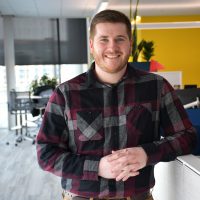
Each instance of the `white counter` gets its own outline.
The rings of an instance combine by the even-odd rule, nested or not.
[[[200,175],[200,156],[188,155],[184,155],[186,156],[181,156],[176,159],[178,160],[184,164],[186,166],[195,172]]]
[[[153,190],[153,195],[155,200],[200,200],[200,157],[192,155],[185,155],[187,156],[182,156],[178,157],[175,161],[165,163],[161,163],[157,164],[155,168],[155,172],[156,184]]]

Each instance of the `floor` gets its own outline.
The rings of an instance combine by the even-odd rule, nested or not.
[[[36,151],[35,144],[32,144],[32,141],[28,140],[24,140],[16,146],[15,145],[16,136],[14,131],[11,132],[6,129],[0,129],[0,200],[60,200],[62,199],[61,195],[62,191],[60,183],[60,178],[50,173],[43,171],[38,165],[36,155]],[[31,134],[36,134],[38,130],[34,130]]]
[[[39,167],[37,162],[35,145],[29,140],[25,140],[16,146],[15,145],[15,141],[16,137],[15,132],[10,132],[5,129],[0,129],[0,200],[15,200],[13,199],[22,200],[61,200],[61,193],[60,178],[56,176],[44,171]],[[9,143],[9,145],[6,144]]]

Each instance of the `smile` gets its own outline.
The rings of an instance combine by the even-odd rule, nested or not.
[[[106,55],[106,57],[111,59],[118,58],[120,56],[118,55]]]

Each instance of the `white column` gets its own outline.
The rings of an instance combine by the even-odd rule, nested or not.
[[[9,102],[10,97],[9,94],[10,90],[14,89],[16,88],[15,71],[14,69],[15,65],[15,61],[14,42],[14,25],[13,20],[14,20],[13,16],[3,16],[4,35],[4,57],[6,69],[7,85],[7,90],[8,104]],[[9,129],[14,125],[14,121],[13,116],[8,113],[8,125]]]
[[[88,57],[87,55],[88,62],[88,66],[89,68],[92,61],[90,50],[90,29],[89,31],[90,27],[90,20],[88,17],[86,20],[86,26],[87,40],[87,53]]]

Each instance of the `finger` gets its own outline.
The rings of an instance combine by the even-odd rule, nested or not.
[[[124,149],[116,150],[115,152],[113,149],[112,153],[124,153],[128,151],[128,149],[126,148]]]
[[[141,172],[137,171],[132,172],[132,170],[129,174],[129,177],[133,177],[139,175],[140,173]]]
[[[131,171],[137,171],[141,169],[142,168],[139,162],[131,164],[130,163],[129,167]]]
[[[139,175],[139,171],[132,171],[134,172],[130,171],[123,171],[116,177],[116,181],[121,181],[119,180],[126,181],[129,177],[133,177]]]
[[[138,175],[138,173],[139,169],[140,169],[138,164],[130,164],[132,165],[128,165],[123,168],[121,168],[121,171],[118,171],[118,174],[121,174],[123,172],[128,172],[126,173],[130,175],[128,176],[132,176],[133,174],[133,176]]]
[[[127,156],[127,154],[123,151],[119,152],[118,153],[116,152],[115,152],[112,154],[108,156],[108,161],[111,161],[119,159]]]
[[[123,178],[129,176],[129,174],[131,170],[129,165],[128,165],[121,170],[116,178],[116,181],[122,180]]]
[[[116,177],[116,181],[124,180],[122,179],[125,177],[129,177],[129,171],[121,171],[121,173],[118,173],[120,174]]]
[[[127,178],[133,177],[139,175],[139,174],[138,170],[137,172],[130,172],[127,177],[126,175],[122,180],[123,181],[125,181],[129,179]]]
[[[139,171],[129,171],[129,173],[127,175],[123,177],[122,181],[126,181],[129,177],[133,177],[139,175]]]
[[[113,161],[110,162],[110,164],[112,171],[116,173],[120,173],[122,171],[127,170],[128,162],[127,163],[126,159],[122,159],[122,161],[120,158],[119,160]],[[131,169],[129,170],[128,168],[129,172]]]
[[[111,154],[107,156],[107,161],[110,161],[108,162],[118,159],[118,155],[116,154]]]

